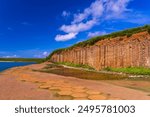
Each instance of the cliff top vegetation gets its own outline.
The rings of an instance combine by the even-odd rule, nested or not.
[[[142,27],[133,28],[117,32],[113,32],[113,33],[101,36],[94,37],[82,42],[80,42],[76,44],[74,44],[74,45],[67,48],[64,48],[58,49],[52,52],[47,58],[48,61],[52,56],[53,55],[56,53],[59,53],[63,51],[72,49],[76,47],[82,47],[91,46],[95,44],[97,42],[101,40],[112,38],[125,36],[129,37],[133,35],[134,34],[146,31],[150,34],[150,25],[146,25]]]

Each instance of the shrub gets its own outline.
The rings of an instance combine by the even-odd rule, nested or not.
[[[149,68],[135,67],[128,67],[126,68],[115,68],[105,69],[106,71],[119,72],[131,74],[140,75],[150,75],[150,69]]]
[[[148,33],[150,34],[150,26],[148,29]]]
[[[111,71],[111,68],[109,67],[105,68],[104,69],[104,70],[109,71]]]
[[[129,32],[127,35],[128,38],[132,36],[131,32],[130,34]]]

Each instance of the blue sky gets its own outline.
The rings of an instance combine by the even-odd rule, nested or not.
[[[0,0],[0,57],[46,57],[49,53],[58,48],[63,48],[87,39],[94,36],[107,34],[113,32],[133,27],[142,26],[146,24],[150,24],[150,0],[89,0]]]

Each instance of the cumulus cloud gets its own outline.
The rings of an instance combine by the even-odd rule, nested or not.
[[[77,24],[69,25],[63,25],[60,29],[60,30],[65,32],[68,33],[76,33],[88,30],[92,28],[96,23],[97,25],[97,21],[93,19],[94,20],[90,20],[85,23],[82,22]]]
[[[77,33],[67,33],[69,34],[61,35],[57,35],[55,38],[56,41],[66,41],[71,39],[76,38]]]
[[[49,54],[49,52],[45,51],[44,52],[40,51],[38,52],[33,56],[36,58],[44,58],[48,56]]]
[[[91,37],[89,38],[102,35],[108,34],[104,31],[99,31],[95,32],[90,32],[88,33],[88,37]]]
[[[74,18],[72,22],[71,21],[71,25],[64,25],[60,27],[60,30],[65,32],[68,33],[72,33],[70,32],[76,33],[83,32],[81,31],[86,31],[90,29],[94,26],[98,24],[99,24],[99,19],[102,15],[104,10],[103,2],[101,0],[97,0],[91,4],[90,7],[86,8],[82,13],[74,14]],[[92,18],[89,18],[90,17]]]
[[[70,12],[64,11],[63,10],[62,15],[63,17],[67,17],[70,16]]]
[[[49,55],[49,54],[46,50],[44,53],[43,51],[43,56],[45,56],[45,57]]]
[[[91,4],[90,7],[86,8],[82,13],[76,14],[74,15],[74,19],[72,23],[75,24],[73,23],[78,23],[86,19],[90,16],[92,16],[93,19],[100,18],[98,17],[102,16],[104,9],[103,3],[102,0],[97,0]]]
[[[101,21],[109,20],[114,19],[120,19],[124,17],[126,11],[127,12],[131,10],[127,8],[128,3],[132,0],[97,0],[92,3],[91,4],[89,7],[85,8],[82,12],[74,14],[73,20],[70,23],[70,25],[65,25],[65,24],[60,27],[60,31],[62,31],[69,34],[61,35],[57,35],[55,39],[58,41],[62,40],[65,41],[75,38],[78,33],[89,30],[95,26],[100,24]],[[63,16],[66,16],[67,14],[68,13],[64,11],[63,14]],[[91,33],[90,35],[92,35]]]
[[[131,0],[119,0],[113,1],[115,0],[110,0],[108,3],[107,1],[105,6],[106,14],[106,19],[116,18],[114,19],[116,19],[124,17],[124,14],[123,13],[127,11],[131,11],[131,9],[127,9],[127,6]]]

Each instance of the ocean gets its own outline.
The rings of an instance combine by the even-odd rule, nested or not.
[[[35,64],[35,62],[0,62],[0,72],[13,67],[23,66],[33,64]]]

